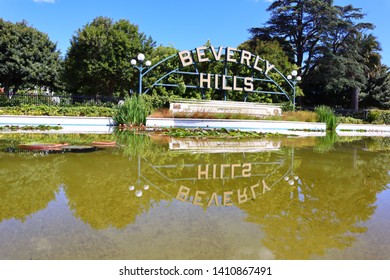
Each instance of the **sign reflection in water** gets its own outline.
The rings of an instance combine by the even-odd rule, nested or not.
[[[358,139],[350,143],[343,143],[343,138],[325,148],[324,139],[249,140],[242,142],[194,142],[171,140],[171,145],[163,140],[153,141],[150,137],[131,135],[119,135],[117,141],[125,145],[118,148],[83,154],[60,154],[36,155],[25,153],[8,153],[3,150],[19,141],[16,136],[2,135],[0,158],[0,259],[130,259],[248,259],[264,258],[268,259],[359,258],[390,258],[390,218],[382,211],[388,202],[379,200],[389,184],[389,139]],[[380,235],[380,242],[373,241]]]

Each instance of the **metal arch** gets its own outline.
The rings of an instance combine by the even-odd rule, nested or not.
[[[152,70],[161,64],[170,59],[178,55],[176,54],[172,54],[174,55],[171,55],[168,57],[160,61],[156,64],[151,67],[146,71],[144,72],[144,76],[145,75]]]
[[[145,94],[150,91],[153,87],[161,85],[162,86],[176,87],[179,85],[167,84],[160,84],[161,81],[172,74],[193,75],[198,75],[199,73],[197,65],[197,61],[193,57],[192,61],[193,61],[191,65],[194,66],[196,72],[188,72],[180,71],[180,66],[168,72],[161,77],[152,84],[144,93]],[[275,80],[271,78],[268,74],[264,73],[263,74],[267,79],[254,78],[254,70],[252,73],[252,77],[254,81],[261,81],[268,82],[273,84],[281,91],[279,92],[255,90],[251,92],[256,93],[273,94],[280,95],[284,95],[290,101],[290,97],[287,93]],[[163,59],[156,64],[155,64],[146,71],[144,72],[144,76],[145,75],[160,65],[169,60],[179,55],[176,52],[175,54],[169,56]],[[270,71],[274,70],[278,75],[282,77],[282,78],[293,91],[295,86],[274,66]],[[224,73],[227,74],[228,69],[227,64],[225,59],[224,68]],[[199,86],[189,85],[185,85],[186,88],[199,88]],[[193,52],[197,50],[192,48],[191,52],[191,56],[193,56]],[[251,53],[251,59],[257,56]],[[258,58],[263,62],[267,61],[260,57]],[[253,67],[246,65],[249,69],[254,69]],[[216,50],[220,51],[221,46],[216,48]],[[242,53],[242,50],[237,50],[237,52]],[[245,99],[245,101],[248,94],[248,91]],[[240,64],[237,61],[236,64]],[[232,77],[227,75],[226,77]],[[215,75],[220,75],[218,74],[212,74]]]
[[[177,68],[167,73],[160,78],[147,89],[144,93],[145,94],[152,88],[157,85],[158,85],[159,82],[170,75],[176,72],[178,72],[176,71],[180,68]]]
[[[290,98],[289,96],[283,88],[273,79],[265,73],[262,74],[269,80],[263,80],[266,81],[273,83],[281,92],[277,92],[261,91],[252,91],[257,93],[274,94],[278,94],[286,96],[287,99],[290,100]],[[270,71],[275,70],[291,88],[293,91],[294,87],[288,79],[275,67],[273,67]],[[263,62],[267,61],[266,60],[260,57],[258,58]],[[257,55],[251,54],[251,58],[255,58],[256,56]],[[260,80],[262,79],[254,78],[254,80]],[[242,50],[238,50],[238,52],[242,53]],[[246,66],[250,68],[251,69],[255,69],[252,67]],[[238,62],[235,63],[238,64]]]

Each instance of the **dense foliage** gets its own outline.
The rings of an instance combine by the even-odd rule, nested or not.
[[[238,49],[250,51],[251,53],[271,62],[277,69],[283,73],[290,73],[295,67],[291,59],[288,55],[283,49],[281,43],[276,40],[254,38],[253,40],[249,40],[239,45]],[[248,97],[248,101],[257,102],[276,102],[280,103],[286,100],[286,98],[275,95],[255,93],[251,93]],[[281,76],[275,73],[270,72],[269,76],[282,85],[286,88],[289,88],[284,82]],[[276,90],[275,85],[271,83],[266,83],[263,88],[258,88],[258,90],[263,90],[272,92]],[[251,69],[246,69],[248,76],[250,76]],[[241,74],[245,69],[240,69]],[[300,94],[300,90],[297,92]]]
[[[195,88],[199,83],[199,75],[182,75],[174,70],[232,76],[236,75],[254,77],[253,68],[230,61],[220,62],[213,61],[211,52],[206,54],[212,60],[208,63],[199,63],[194,66],[181,67],[177,56],[178,50],[172,46],[156,46],[152,38],[139,31],[138,27],[127,20],[115,21],[106,17],[98,17],[76,31],[64,59],[61,60],[55,44],[50,41],[47,35],[40,32],[23,22],[14,24],[0,19],[0,89],[6,93],[8,99],[1,100],[3,104],[13,106],[23,104],[8,98],[20,89],[29,94],[35,89],[34,94],[39,95],[36,89],[44,87],[53,90],[64,89],[74,102],[77,94],[97,98],[129,97],[129,93],[138,93],[139,71],[132,66],[130,61],[142,52],[153,63],[149,71],[144,70],[142,91],[147,93],[154,107],[167,107],[168,98],[223,99],[257,102],[285,102],[285,97],[276,95],[255,93],[249,94],[238,91]],[[296,92],[299,105],[314,107],[326,105],[336,108],[351,108],[356,112],[360,107],[367,108],[390,109],[390,75],[389,68],[382,64],[381,47],[376,37],[368,32],[374,28],[373,24],[365,22],[362,10],[351,5],[341,6],[335,5],[333,0],[279,0],[271,2],[267,10],[270,14],[269,20],[262,26],[249,29],[252,38],[236,47],[240,50],[246,50],[272,63],[285,76],[295,69],[302,78],[302,82],[298,83]],[[269,72],[264,78],[272,78],[292,96],[292,87],[276,73]],[[254,90],[274,92],[279,85],[270,83],[255,86]],[[166,86],[152,86],[161,82]],[[207,41],[204,46],[211,46],[211,42]],[[152,96],[159,96],[164,99],[157,99]],[[165,59],[165,63],[157,64]]]
[[[374,25],[362,21],[364,14],[361,10],[350,5],[342,6],[335,6],[332,0],[321,1],[317,0],[278,0],[271,3],[268,9],[272,16],[264,27],[250,29],[252,40],[266,39],[270,38],[281,41],[285,51],[294,54],[294,60],[303,78],[302,87],[306,96],[302,99],[304,105],[326,104],[345,108],[351,106],[356,111],[360,100],[365,107],[376,107],[389,108],[388,102],[389,96],[389,72],[386,66],[381,66],[380,45],[376,38],[366,31],[373,29]]]
[[[28,26],[26,22],[19,22],[15,24],[5,21],[0,18],[0,88],[2,87],[6,96],[15,93],[22,88],[37,88],[45,87],[51,90],[57,90],[60,86],[61,61],[59,53],[56,49],[56,45],[51,41],[47,35],[33,28]]]
[[[130,64],[132,58],[136,57],[141,51],[149,55],[154,47],[154,43],[152,39],[139,32],[138,26],[132,24],[126,20],[120,20],[116,22],[109,18],[103,17],[99,17],[77,31],[76,35],[73,36],[65,61],[65,70],[64,77],[69,89],[73,93],[88,95],[106,95],[111,96],[115,94],[124,95],[129,93],[130,85],[135,84],[137,80],[136,70]]]
[[[62,106],[40,105],[25,105],[16,106],[2,107],[0,109],[0,115],[18,115],[53,116],[78,116],[101,117],[110,117],[114,115],[115,109],[107,107],[101,106]]]
[[[385,124],[389,125],[390,123],[390,111],[380,110],[371,110],[368,115],[368,121],[375,124]]]

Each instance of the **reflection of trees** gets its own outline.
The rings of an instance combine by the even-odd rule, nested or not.
[[[160,193],[152,189],[146,190],[141,198],[136,197],[133,192],[129,191],[129,186],[135,184],[137,177],[137,157],[127,158],[113,155],[110,151],[102,151],[97,153],[85,154],[76,154],[68,155],[67,160],[66,168],[63,169],[64,174],[69,174],[65,182],[66,186],[66,193],[69,199],[70,207],[74,212],[75,216],[97,229],[102,229],[110,227],[123,228],[129,224],[134,223],[136,216],[148,211],[152,206],[152,200],[161,200]]]
[[[362,222],[367,221],[375,211],[376,195],[385,189],[390,179],[388,174],[389,166],[389,154],[367,153],[361,149],[351,148],[347,149],[342,145],[338,145],[333,152],[325,154],[315,154],[309,149],[295,150],[295,160],[301,160],[300,166],[295,166],[294,173],[300,177],[298,183],[291,187],[283,180],[272,190],[258,200],[240,207],[249,213],[249,221],[261,224],[267,236],[263,241],[264,245],[273,251],[277,259],[307,259],[323,255],[327,249],[334,248],[342,249],[352,244],[355,239],[355,234],[367,231]]]
[[[55,194],[61,181],[59,177],[58,169],[62,159],[59,155],[46,155],[37,153],[35,154],[7,154],[7,160],[0,159],[0,222],[5,219],[15,218],[24,221],[26,217],[36,212],[45,208],[49,202],[55,198]]]
[[[278,151],[256,153],[192,154],[169,151],[166,145],[155,144],[148,136],[124,135],[122,139],[117,141],[124,147],[83,154],[55,154],[43,157],[23,154],[4,154],[0,159],[0,220],[13,218],[24,219],[29,215],[46,207],[49,201],[53,200],[59,184],[63,183],[70,207],[76,217],[98,230],[110,227],[123,228],[135,221],[137,216],[147,212],[156,204],[163,200],[175,199],[181,184],[191,189],[191,196],[196,190],[205,191],[204,200],[208,200],[214,191],[220,195],[226,191],[236,191],[245,187],[260,183],[256,199],[238,205],[234,196],[233,203],[248,214],[248,221],[261,225],[265,233],[263,244],[274,252],[276,259],[305,259],[323,255],[327,249],[336,248],[341,249],[351,245],[354,241],[356,234],[366,230],[362,222],[367,221],[375,210],[376,195],[383,190],[389,181],[389,152],[373,153],[389,143],[382,139],[379,144],[371,139],[353,141],[352,145],[336,142],[331,149],[314,150],[321,153],[313,153],[312,148],[295,148],[292,174],[299,177],[294,186],[290,186],[283,178],[291,166],[291,148],[284,148]],[[197,165],[214,164],[242,164],[252,163],[252,177],[246,178],[197,180]],[[149,184],[150,188],[143,191],[142,197],[136,197],[135,192],[129,190],[129,186],[134,185],[136,189],[142,189],[143,184]],[[263,194],[261,184],[263,179],[272,190]],[[140,182],[137,186],[138,174],[138,163],[140,163]],[[307,146],[297,139],[301,146]]]
[[[378,137],[374,138],[365,139],[364,144],[365,149],[369,150],[370,151],[383,151],[388,153],[390,150],[390,137]]]

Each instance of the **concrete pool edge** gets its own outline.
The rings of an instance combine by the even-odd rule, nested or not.
[[[214,128],[237,129],[244,131],[254,131],[266,133],[273,133],[302,136],[326,136],[326,124],[314,122],[275,121],[257,120],[236,120],[214,119],[193,119],[171,118],[154,118],[148,117],[146,121],[146,127],[150,129],[157,128]],[[52,130],[46,131],[43,133],[112,133],[115,128],[115,123],[111,117],[87,117],[65,116],[37,116],[15,115],[0,115],[0,126],[25,126],[29,125],[34,126],[42,125],[55,126],[61,126],[62,130]],[[346,124],[339,124],[336,129],[336,133],[340,136],[371,136],[390,137],[390,125]],[[38,133],[42,133],[42,131],[32,131]],[[1,134],[6,132],[0,131]],[[29,131],[22,131],[25,133]]]
[[[211,129],[214,128],[219,129],[223,128],[228,129],[238,129],[242,131],[252,131],[266,133],[273,133],[293,135],[304,136],[324,136],[326,133],[326,123],[320,123],[299,122],[283,121],[248,120],[237,120],[215,119],[193,119],[171,118],[147,118],[146,126],[150,128],[207,128]]]
[[[273,133],[302,136],[326,136],[326,124],[317,122],[278,121],[256,120],[245,120],[201,119],[157,118],[147,118],[147,127],[166,128],[215,128],[238,129],[245,131],[254,131],[266,133]],[[336,129],[337,136],[369,136],[390,137],[390,125],[358,124],[339,124]]]
[[[110,117],[88,117],[66,116],[37,116],[15,115],[0,115],[0,126],[36,126],[40,125],[53,126],[60,126],[63,128],[60,130],[53,130],[45,131],[45,133],[109,133],[113,132],[115,125],[114,120]],[[33,131],[36,132],[43,132],[41,131]]]

